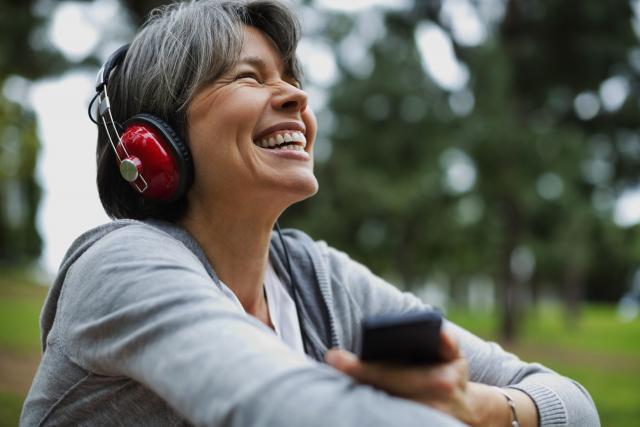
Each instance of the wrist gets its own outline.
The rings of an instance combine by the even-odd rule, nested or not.
[[[508,406],[510,415],[510,422],[509,427],[521,427],[519,420],[515,402],[511,395],[502,389],[495,386],[496,391],[502,394]]]
[[[512,427],[512,412],[505,397],[497,387],[476,383],[470,383],[468,385],[470,394],[471,392],[474,396],[473,412],[475,413],[477,422],[473,424],[474,426],[493,427]]]

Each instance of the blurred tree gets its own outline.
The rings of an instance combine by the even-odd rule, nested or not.
[[[601,284],[585,290],[585,284],[609,281],[610,298],[619,294],[631,266],[630,247],[638,245],[611,222],[612,201],[624,187],[638,182],[637,166],[640,161],[640,139],[632,137],[637,133],[637,75],[640,68],[640,52],[632,26],[632,10],[627,0],[569,2],[505,0],[503,15],[486,13],[486,3],[470,1],[489,35],[476,47],[457,42],[452,22],[442,14],[443,1],[416,1],[410,11],[394,12],[372,9],[365,14],[348,15],[327,12],[313,37],[332,45],[340,73],[332,87],[327,111],[319,112],[331,125],[321,133],[317,151],[330,152],[326,161],[319,160],[317,170],[322,189],[319,195],[287,212],[290,221],[329,241],[384,274],[398,277],[401,285],[416,289],[432,276],[447,276],[455,295],[465,295],[465,283],[478,274],[490,275],[498,285],[503,317],[501,335],[510,339],[517,333],[518,313],[541,292],[540,283],[551,285],[565,298],[570,313],[577,313],[579,300],[585,296],[604,296]],[[469,67],[470,79],[466,89],[453,93],[442,89],[425,74],[416,42],[416,30],[423,22],[435,22],[449,34],[459,59]],[[166,1],[122,1],[138,25],[148,11]],[[468,188],[455,188],[447,178],[461,165],[471,170],[476,177]],[[628,87],[620,106],[607,101],[606,87]],[[458,111],[461,97],[472,104],[469,111]],[[616,260],[603,267],[598,261],[604,256]],[[378,36],[371,37],[371,25],[377,25]],[[592,115],[585,114],[590,105],[598,110]],[[354,57],[363,59],[354,67]]]
[[[35,168],[39,144],[36,134],[36,122],[33,112],[23,103],[12,102],[0,93],[0,265],[14,266],[26,263],[37,258],[41,250],[41,241],[35,222],[40,195],[40,188],[35,178]],[[3,12],[0,16],[0,87],[7,91],[6,82],[11,78],[14,85],[21,79],[31,80],[46,75],[60,72],[68,64],[54,49],[36,48],[42,39],[42,33],[46,20],[46,15],[36,7],[36,0],[22,2],[4,1],[1,6]]]
[[[26,112],[18,105],[0,96],[0,198],[2,205],[0,211],[0,265],[13,266],[31,261],[39,256],[41,247],[41,240],[35,226],[35,220],[41,190],[35,180],[34,173],[39,145],[35,132],[35,120],[32,113]]]
[[[554,219],[548,226],[554,230],[547,249],[564,261],[564,270],[555,282],[564,285],[564,295],[570,318],[575,317],[587,278],[600,268],[608,268],[610,285],[620,292],[625,283],[624,272],[610,270],[613,265],[603,266],[595,256],[609,241],[595,238],[595,230],[606,228],[611,235],[623,233],[619,228],[610,226],[612,206],[603,206],[598,197],[607,192],[618,196],[624,187],[638,182],[640,140],[627,137],[637,132],[638,91],[630,89],[638,86],[638,65],[629,60],[638,49],[638,39],[633,29],[635,18],[629,0],[619,0],[603,3],[598,1],[570,2],[536,1],[526,2],[511,0],[506,3],[506,13],[500,27],[500,37],[512,68],[511,98],[522,123],[529,122],[525,129],[535,131],[541,118],[548,123],[544,127],[550,130],[541,139],[546,148],[541,154],[551,167],[547,169],[562,178],[564,192],[556,205]],[[599,154],[600,176],[594,167],[593,154],[604,152],[609,154]],[[630,252],[629,244],[607,250]],[[609,174],[601,172],[603,168],[617,172]]]
[[[403,286],[416,289],[434,276],[448,282],[456,298],[466,295],[466,283],[478,275],[492,277],[500,290],[499,307],[504,307],[502,333],[507,339],[517,333],[518,313],[548,285],[564,296],[571,313],[578,313],[578,301],[585,296],[612,299],[620,295],[640,244],[638,229],[625,233],[611,221],[614,200],[624,189],[639,182],[640,148],[637,117],[640,55],[632,10],[627,0],[569,2],[508,0],[491,3],[504,13],[487,13],[488,2],[470,1],[488,35],[478,46],[460,42],[442,7],[449,1],[415,1],[409,11],[372,10],[353,15],[317,11],[313,37],[333,46],[339,72],[337,81],[331,85],[326,111],[320,111],[321,131],[317,146],[317,173],[322,186],[319,195],[287,212],[289,224],[301,226],[317,237],[323,238]],[[37,146],[34,116],[23,106],[0,96],[1,161],[14,166],[1,173],[0,259],[9,260],[18,239],[25,257],[37,255],[39,243],[33,222],[39,192],[32,175]],[[70,64],[42,36],[55,2],[5,2],[0,24],[0,85],[15,74],[31,80],[66,69]],[[416,41],[417,29],[428,21],[448,33],[459,59],[469,68],[470,78],[466,87],[452,92],[440,88],[425,71]],[[150,9],[169,2],[122,0],[134,24],[140,24]],[[15,231],[17,211],[24,213],[25,231]],[[453,182],[461,169],[468,178],[464,186]],[[20,198],[22,209],[10,208]],[[98,64],[92,55],[84,63]],[[313,8],[313,0],[301,2]]]
[[[477,273],[489,274],[499,286],[499,307],[503,308],[501,335],[510,340],[517,334],[519,314],[530,297],[540,294],[539,283],[551,284],[566,301],[569,313],[577,314],[586,283],[605,276],[612,295],[620,295],[630,266],[631,239],[622,239],[623,231],[612,223],[613,200],[625,185],[637,182],[640,140],[629,136],[637,133],[637,92],[629,89],[636,86],[640,61],[630,5],[624,0],[604,3],[594,0],[580,2],[524,1],[504,1],[504,15],[495,21],[483,20],[489,37],[477,47],[458,44],[449,21],[442,19],[441,2],[416,2],[410,12],[387,12],[378,31],[384,34],[367,47],[366,40],[360,41],[370,58],[371,72],[360,73],[349,64],[349,55],[363,55],[347,48],[359,37],[360,16],[330,15],[322,35],[334,46],[341,77],[332,88],[329,104],[333,125],[327,137],[332,148],[330,157],[316,167],[321,185],[320,194],[288,213],[291,221],[330,241],[385,275],[398,275],[405,287],[421,287],[427,277],[444,272],[455,288]],[[468,92],[449,93],[436,86],[423,72],[416,46],[416,28],[424,21],[437,23],[450,34],[458,56],[469,67],[472,112],[455,112],[456,97],[470,97]],[[455,189],[445,184],[452,167],[471,166],[476,178],[471,188]],[[622,104],[615,107],[607,98],[606,87],[627,87]],[[622,255],[613,263],[602,265],[602,254]],[[483,2],[473,2],[479,17],[483,17]],[[637,154],[624,157],[622,150]],[[597,105],[593,116],[587,111]],[[602,169],[616,171],[608,175]]]
[[[21,265],[37,259],[41,250],[42,242],[36,227],[36,217],[40,196],[40,188],[35,177],[35,172],[39,143],[36,133],[36,116],[25,101],[15,102],[0,93],[0,265],[12,266]],[[81,66],[85,63],[96,65],[99,61],[91,55],[79,64],[70,63],[48,40],[47,30],[52,13],[62,2],[46,2],[34,0],[20,1],[3,1],[0,5],[3,11],[0,15],[0,88],[11,91],[7,86],[22,86],[21,95],[25,95],[30,82],[43,77],[58,75],[73,66]],[[126,5],[133,21],[139,24],[149,10],[166,2],[160,1],[127,1]]]

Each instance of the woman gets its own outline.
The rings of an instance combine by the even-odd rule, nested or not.
[[[296,231],[287,231],[283,239],[272,238],[274,222],[287,206],[313,195],[319,188],[313,173],[313,147],[317,123],[299,83],[295,50],[298,38],[298,21],[284,5],[267,0],[239,2],[220,0],[174,5],[155,12],[128,48],[121,49],[105,65],[98,78],[98,187],[105,210],[117,220],[82,235],[69,250],[42,312],[43,358],[24,406],[21,425],[166,425],[187,424],[221,426],[510,426],[599,425],[597,413],[588,393],[579,385],[536,364],[529,364],[449,323],[442,338],[444,362],[430,367],[404,368],[362,363],[351,353],[359,346],[361,320],[368,315],[430,309],[411,295],[402,293],[341,253]]]

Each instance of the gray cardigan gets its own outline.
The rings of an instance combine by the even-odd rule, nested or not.
[[[328,347],[341,347],[354,351],[359,345],[361,318],[369,315],[427,308],[412,294],[403,293],[342,253],[293,229],[284,232],[291,258],[301,320],[307,339],[307,358],[288,349],[264,324],[237,309],[220,291],[215,271],[194,239],[182,229],[169,223],[122,220],[106,224],[82,235],[71,245],[45,303],[41,318],[43,357],[23,408],[20,425],[117,425],[136,426],[187,425],[248,427],[253,426],[404,426],[462,426],[460,422],[438,411],[357,383],[321,362]],[[542,426],[599,426],[597,411],[588,393],[578,384],[538,364],[526,364],[494,343],[486,342],[448,322],[469,362],[470,380],[488,384],[513,387],[526,392],[537,404]],[[272,238],[269,258],[286,285],[290,282],[280,241]]]

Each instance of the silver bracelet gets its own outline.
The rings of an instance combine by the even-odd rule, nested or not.
[[[504,391],[498,387],[495,387],[497,391],[499,391],[506,399],[511,411],[512,417],[511,427],[520,427],[520,424],[518,419],[516,410],[515,403],[511,397]]]

